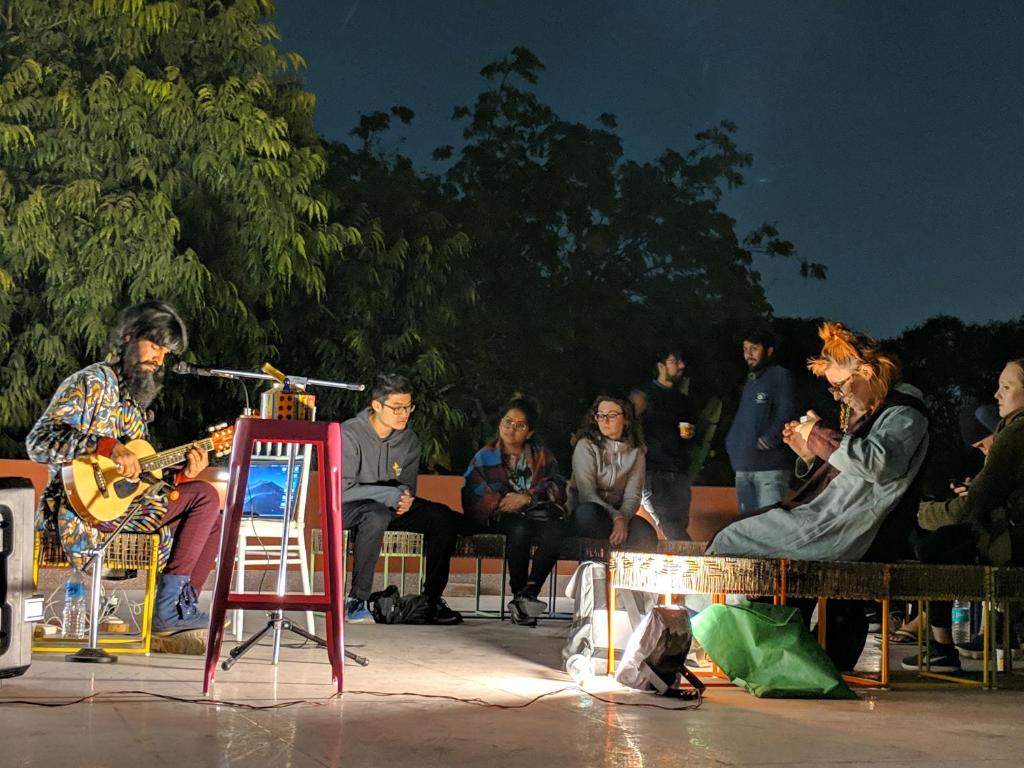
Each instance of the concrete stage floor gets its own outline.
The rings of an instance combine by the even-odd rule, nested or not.
[[[226,672],[219,669],[212,699],[258,706],[302,700],[310,702],[285,708],[257,710],[214,704],[201,694],[201,657],[123,655],[115,666],[65,664],[60,656],[35,655],[26,676],[0,681],[0,767],[19,766],[275,766],[291,768],[318,766],[573,766],[644,767],[690,765],[911,766],[1018,766],[1024,754],[1024,690],[992,691],[938,687],[859,692],[858,701],[759,700],[736,688],[712,688],[698,711],[667,711],[633,704],[681,706],[648,694],[621,689],[606,678],[595,678],[586,689],[616,704],[605,703],[578,690],[561,670],[560,650],[568,624],[563,621],[543,621],[535,630],[484,619],[471,619],[459,627],[350,626],[347,632],[348,647],[372,660],[367,668],[347,666],[345,695],[334,699],[325,652],[315,648],[284,647],[280,666],[271,666],[269,641]],[[104,694],[88,703],[56,708],[13,704],[16,698],[54,704],[95,693]],[[146,694],[196,699],[199,703],[162,700]],[[528,705],[532,698],[557,692]],[[462,609],[469,601],[451,601]]]

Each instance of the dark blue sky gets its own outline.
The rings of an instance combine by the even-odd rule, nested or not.
[[[739,124],[738,144],[756,158],[743,186],[723,202],[745,232],[763,220],[774,222],[805,258],[829,265],[827,282],[802,281],[790,262],[758,262],[769,298],[779,316],[827,315],[879,336],[889,336],[942,312],[973,321],[1017,319],[1024,313],[1024,272],[1020,233],[1024,199],[1024,2],[849,0],[843,2],[751,1],[474,0],[277,0],[282,49],[300,52],[307,60],[306,86],[319,97],[314,120],[320,133],[344,141],[360,114],[402,103],[418,115],[398,146],[427,170],[432,147],[460,142],[462,126],[451,121],[452,106],[472,103],[484,86],[479,68],[523,44],[547,66],[537,91],[563,118],[592,123],[604,111],[616,114],[628,157],[649,160],[666,147],[689,150],[696,132],[727,118]]]

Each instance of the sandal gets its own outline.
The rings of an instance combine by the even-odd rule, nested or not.
[[[889,638],[889,644],[917,644],[917,633],[903,629],[898,629],[890,633]]]

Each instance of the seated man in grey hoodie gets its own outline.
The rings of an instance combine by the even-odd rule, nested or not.
[[[423,533],[425,552],[425,579],[422,589],[430,603],[431,623],[454,624],[462,621],[461,615],[449,607],[441,597],[449,577],[450,560],[456,539],[459,515],[446,506],[415,497],[420,458],[420,448],[415,433],[407,427],[414,406],[410,382],[398,374],[381,374],[373,387],[370,407],[343,423],[343,526],[355,534],[353,574],[349,595],[346,601],[346,616],[351,623],[373,623],[365,601],[370,595],[377,560],[386,529]]]

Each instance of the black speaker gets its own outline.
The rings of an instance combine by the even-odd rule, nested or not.
[[[31,571],[33,546],[34,490],[31,482],[24,478],[0,478],[0,679],[24,674],[30,666],[33,622],[40,619],[41,600],[32,598],[33,590]]]

